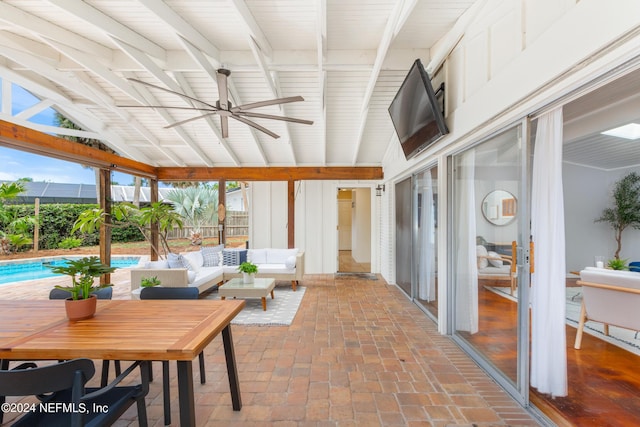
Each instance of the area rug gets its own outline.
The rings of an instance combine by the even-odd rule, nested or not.
[[[233,319],[231,323],[241,325],[272,326],[290,325],[293,321],[298,310],[305,293],[306,288],[302,286],[297,286],[295,293],[292,289],[289,281],[286,285],[275,286],[274,293],[274,300],[269,295],[267,298],[267,310],[263,311],[261,298],[248,298],[245,300],[246,304],[243,310]],[[205,298],[219,300],[221,296],[216,292],[212,292]]]
[[[589,334],[624,349],[637,355],[640,355],[640,333],[614,326],[609,326],[609,336],[605,335],[603,324],[598,322],[586,321],[583,332]],[[571,326],[577,328],[578,326],[582,300],[582,287],[566,287],[566,323]],[[485,286],[486,289],[512,301],[518,300],[510,294],[510,288],[506,287],[493,287]]]

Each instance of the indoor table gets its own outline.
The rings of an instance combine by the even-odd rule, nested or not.
[[[64,360],[78,358],[88,358],[96,360],[122,360],[177,361],[180,414],[180,426],[195,426],[195,411],[192,360],[220,333],[222,334],[233,409],[240,410],[242,405],[230,323],[246,304],[243,300],[216,301],[212,300],[98,300],[97,314],[93,318],[76,322],[67,320],[64,307],[64,300],[12,300],[0,302],[0,359],[15,360]]]

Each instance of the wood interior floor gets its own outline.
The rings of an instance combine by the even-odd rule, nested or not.
[[[585,333],[580,351],[573,348],[576,333],[576,329],[567,325],[566,330],[568,374],[568,396],[552,398],[531,389],[530,401],[559,426],[596,426],[603,427],[636,426],[640,425],[640,357],[630,352]],[[516,326],[517,304],[480,286],[479,295],[479,333],[464,337],[483,353],[490,361],[510,378],[515,380],[516,372]]]

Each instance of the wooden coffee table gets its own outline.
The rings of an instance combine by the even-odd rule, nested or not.
[[[266,296],[270,294],[272,299],[274,298],[275,279],[271,278],[254,278],[254,282],[248,284],[244,283],[242,278],[235,278],[226,282],[217,289],[221,298],[223,301],[226,297],[253,298],[261,298],[263,310],[266,311]]]

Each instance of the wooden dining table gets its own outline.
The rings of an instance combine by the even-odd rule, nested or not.
[[[222,334],[233,409],[240,410],[242,405],[231,330],[231,320],[241,311],[245,304],[243,300],[216,301],[212,300],[182,300],[178,302],[170,300],[99,300],[96,315],[90,319],[79,321],[70,321],[65,317],[64,300],[13,300],[0,302],[0,359],[11,360],[63,360],[83,357],[98,360],[122,360],[177,361],[180,420],[180,426],[196,426],[192,361],[218,334]]]

